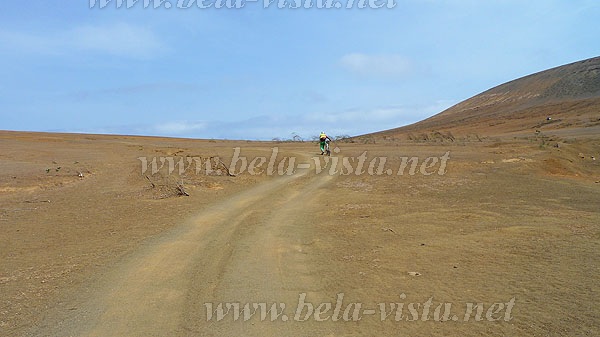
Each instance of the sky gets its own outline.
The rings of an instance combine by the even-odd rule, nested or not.
[[[194,0],[142,0],[130,3],[104,0],[46,0],[5,1],[0,6],[0,130],[100,133],[200,138],[265,140],[292,138],[294,134],[308,140],[323,131],[331,135],[358,135],[407,125],[434,115],[453,105],[500,84],[543,70],[600,55],[600,0],[378,0],[372,3],[383,8],[359,8],[359,0],[339,0],[343,9],[316,7],[316,0],[287,0],[286,6],[300,4],[302,8],[282,8],[277,1],[263,0],[246,1],[243,8],[199,8]]]

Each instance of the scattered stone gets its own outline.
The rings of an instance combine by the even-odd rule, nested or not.
[[[383,231],[388,231],[393,233],[396,234],[396,232],[391,228],[382,228]]]

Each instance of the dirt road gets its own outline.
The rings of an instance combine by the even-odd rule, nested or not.
[[[382,173],[345,174],[345,165],[336,173],[310,169],[288,176],[239,174],[235,177],[194,173],[174,176],[140,175],[140,156],[219,157],[229,163],[234,148],[241,147],[249,162],[259,156],[268,156],[276,145],[281,156],[307,157],[314,153],[314,144],[260,144],[103,136],[8,134],[0,140],[0,225],[0,336],[542,336],[598,336],[598,296],[600,226],[598,164],[598,140],[563,140],[558,148],[526,139],[455,144],[344,144],[335,156],[355,164],[368,152],[366,167],[387,158]],[[430,163],[440,162],[449,153],[444,175]],[[183,183],[190,197],[179,196],[173,182]],[[416,158],[415,169],[403,166],[404,158]]]
[[[82,291],[82,296],[63,306],[64,311],[51,313],[31,335],[36,336],[133,336],[214,335],[283,335],[290,324],[232,324],[232,316],[220,321],[207,319],[207,303],[236,302],[246,303],[263,302],[282,302],[290,305],[297,301],[299,292],[318,291],[318,278],[312,275],[303,252],[303,226],[312,221],[311,214],[319,206],[323,189],[334,176],[316,175],[307,169],[301,174],[274,178],[213,205],[169,232],[148,242],[139,250],[114,267],[111,273],[100,278],[91,288],[92,294]]]

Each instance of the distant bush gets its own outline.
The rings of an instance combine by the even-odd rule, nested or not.
[[[304,139],[296,133],[294,131],[292,134],[292,138],[291,140],[295,142],[304,142]]]
[[[338,135],[334,137],[335,142],[336,141],[343,142],[350,142],[351,140],[351,136],[346,134],[341,134],[343,135]]]

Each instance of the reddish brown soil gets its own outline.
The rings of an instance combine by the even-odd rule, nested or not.
[[[600,306],[596,305],[600,275],[600,159],[600,141],[593,136],[541,134],[532,131],[529,135],[448,141],[422,140],[384,140],[333,144],[341,150],[331,158],[356,160],[366,151],[367,160],[364,174],[330,174],[329,169],[317,175],[312,157],[318,157],[315,144],[228,142],[136,137],[0,132],[0,336],[348,336],[401,335],[420,336],[599,336]],[[250,159],[271,155],[273,146],[279,149],[279,158],[292,157],[314,165],[289,176],[241,173],[233,178],[215,163],[215,173],[142,174],[140,157],[218,157],[229,165],[236,146]],[[207,320],[206,303],[286,303],[288,321],[253,318],[249,320]],[[318,319],[314,315],[301,323],[294,317],[301,296],[313,305],[335,301],[339,293],[344,293],[342,312],[353,301],[377,312],[363,315],[359,321],[332,320],[333,308]],[[458,321],[433,319],[433,309],[441,303],[450,303]],[[391,315],[382,321],[380,307],[402,302],[406,304],[401,321]],[[414,320],[408,304],[424,304],[432,297],[431,315]],[[381,175],[369,174],[367,165],[374,157],[386,157],[386,168]],[[450,154],[441,176],[437,166],[420,170],[425,158],[438,158]],[[481,320],[463,320],[468,303],[481,303]],[[397,175],[403,157],[417,157],[420,166]],[[490,308],[493,321],[485,317]]]

